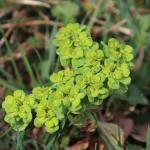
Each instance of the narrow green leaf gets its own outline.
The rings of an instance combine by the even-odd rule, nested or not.
[[[30,63],[24,51],[20,45],[18,45],[18,47],[21,53],[25,67],[31,79],[31,80],[33,87],[36,83],[36,79],[35,79],[33,71]]]
[[[1,138],[8,134],[12,129],[12,127],[9,127],[1,136],[0,134],[0,138]]]
[[[41,74],[43,79],[49,79],[49,75],[51,71],[51,74],[54,70],[56,55],[56,48],[54,44],[53,43],[54,38],[57,31],[57,27],[55,26],[54,25],[50,39],[47,33],[46,35],[45,48],[46,52],[45,50],[45,56],[44,60],[40,63]]]
[[[0,85],[12,90],[16,90],[17,88],[17,87],[11,84],[4,80],[0,78]]]
[[[12,75],[8,72],[1,66],[0,67],[0,73],[4,76],[9,80],[12,80]]]
[[[16,62],[14,58],[12,58],[11,63],[12,61],[12,65],[14,69],[17,79],[21,86],[22,85],[23,87],[22,78],[22,77],[17,66]],[[8,52],[11,56],[12,50],[6,38],[5,40],[5,44]]]
[[[145,105],[148,104],[148,100],[147,99],[144,95],[140,90],[141,89],[138,89],[135,85],[131,85],[128,90],[128,92],[123,95],[122,94],[118,94],[118,93],[113,95],[113,99],[115,100],[117,99],[126,101],[130,104],[136,106],[137,104],[141,104]]]
[[[57,137],[57,133],[56,133],[52,135],[50,135],[48,144],[46,146],[44,149],[45,150],[51,150],[52,146],[53,147]]]
[[[145,150],[150,150],[150,127],[148,127],[146,138],[146,145],[147,149]]]

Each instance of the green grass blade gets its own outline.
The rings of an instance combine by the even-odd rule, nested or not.
[[[0,66],[0,73],[9,80],[13,80],[11,79],[13,78],[11,74],[7,72],[4,68]]]
[[[146,138],[146,145],[147,149],[145,150],[150,150],[150,127],[148,127]]]
[[[7,88],[11,90],[16,90],[17,88],[17,87],[11,84],[10,84],[6,81],[0,78],[0,85]]]
[[[35,148],[35,150],[39,150],[39,148],[37,143],[34,139],[33,144]]]
[[[50,72],[52,72],[55,65],[56,53],[56,46],[55,46],[53,41],[54,41],[55,36],[57,32],[57,28],[58,27],[54,26],[52,32],[50,40],[50,45],[48,51],[49,49],[49,57],[48,61],[49,59]]]
[[[1,136],[0,134],[0,138],[1,138],[8,134],[12,129],[12,127],[9,127]]]
[[[19,84],[23,86],[22,79],[22,77],[19,71],[16,63],[14,58],[12,58],[11,62],[15,72],[17,79],[17,80],[19,83]],[[5,43],[8,53],[11,54],[12,52],[12,50],[7,40],[5,38]]]
[[[36,77],[35,79],[34,74],[32,68],[28,59],[23,49],[19,44],[18,46],[19,50],[23,59],[24,64],[27,71],[29,75],[31,80],[32,86],[35,86],[36,84]]]
[[[57,31],[57,27],[55,26],[53,26],[53,30],[52,31],[50,39],[47,31],[47,33],[46,33],[45,48],[45,57],[43,61],[42,61],[40,65],[41,73],[43,79],[49,79],[49,74],[53,72],[54,70],[56,55],[56,48],[53,42],[55,35]]]

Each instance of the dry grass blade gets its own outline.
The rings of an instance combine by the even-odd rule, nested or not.
[[[142,45],[139,50],[139,55],[135,63],[134,67],[134,71],[137,71],[141,69],[139,68],[141,68],[143,64],[144,56],[145,55],[144,52],[144,47]]]
[[[0,8],[0,18],[1,18],[10,13],[16,9],[18,8],[15,6],[10,6],[8,7],[6,8],[8,9],[2,8]]]
[[[10,34],[12,32],[13,28],[9,28],[6,32],[4,36],[3,36],[1,40],[0,38],[0,48],[1,48],[5,41],[5,37],[6,39]]]
[[[39,6],[43,7],[50,8],[50,5],[47,3],[39,1],[31,0],[14,0],[16,1],[12,0],[7,0],[8,2],[13,3],[21,4],[35,6]]]
[[[133,36],[133,33],[129,28],[123,27],[120,26],[120,28],[119,26],[117,30],[122,33],[128,36]]]
[[[55,25],[60,27],[61,25],[62,27],[62,23],[57,22],[49,20],[35,20],[31,21],[28,21],[15,24],[9,23],[0,25],[0,28],[5,29],[13,27],[17,27],[30,26],[45,25]]]
[[[127,21],[128,20],[124,19],[123,20],[113,25],[108,29],[105,31],[106,33],[111,32],[114,30],[119,29],[117,28],[123,25],[123,24],[127,22]]]

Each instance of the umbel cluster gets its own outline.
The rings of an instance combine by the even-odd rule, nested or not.
[[[91,107],[95,107],[100,105],[111,93],[116,92],[123,89],[126,90],[131,81],[130,74],[130,70],[132,66],[132,62],[133,56],[132,51],[132,47],[121,43],[117,40],[113,38],[108,41],[108,45],[102,42],[100,47],[99,43],[92,40],[89,30],[85,26],[81,26],[78,24],[69,24],[66,26],[61,28],[57,34],[55,39],[55,43],[57,47],[56,51],[59,56],[61,64],[64,69],[52,74],[50,77],[50,81],[53,82],[51,86],[34,87],[30,95],[21,90],[14,91],[13,95],[8,95],[3,102],[2,106],[6,113],[5,117],[5,121],[11,125],[15,130],[19,131],[23,131],[29,124],[34,118],[34,123],[35,127],[45,127],[46,131],[50,133],[56,132],[59,128],[61,123],[68,115],[73,114],[78,114],[83,112]],[[36,115],[33,118],[33,112]]]

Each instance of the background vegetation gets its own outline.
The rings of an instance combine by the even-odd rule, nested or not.
[[[61,149],[70,149],[75,150],[90,149],[101,150],[106,149],[110,149],[143,150],[150,150],[150,131],[147,133],[148,125],[150,122],[150,39],[150,0],[73,0],[45,0],[41,1],[29,0],[0,0],[0,104],[5,96],[6,95],[16,89],[23,89],[29,93],[33,87],[41,85],[47,85],[51,73],[60,69],[60,63],[55,51],[55,47],[53,43],[53,39],[58,29],[68,23],[75,22],[87,25],[91,32],[94,39],[99,42],[103,40],[105,43],[110,37],[114,37],[125,43],[132,45],[134,49],[134,67],[132,71],[132,82],[127,93],[123,95],[111,95],[99,109],[99,118],[95,118],[100,121],[97,127],[89,115],[87,120],[77,118],[72,120],[76,127],[67,127],[59,140],[54,146],[54,150]],[[23,145],[26,150],[34,149],[39,150],[44,149],[48,149],[51,139],[55,141],[54,137],[49,136],[43,129],[35,129],[32,125],[27,129],[25,133],[17,134],[3,121],[4,114],[2,109],[0,107],[0,150],[16,149],[16,146],[19,150]]]

